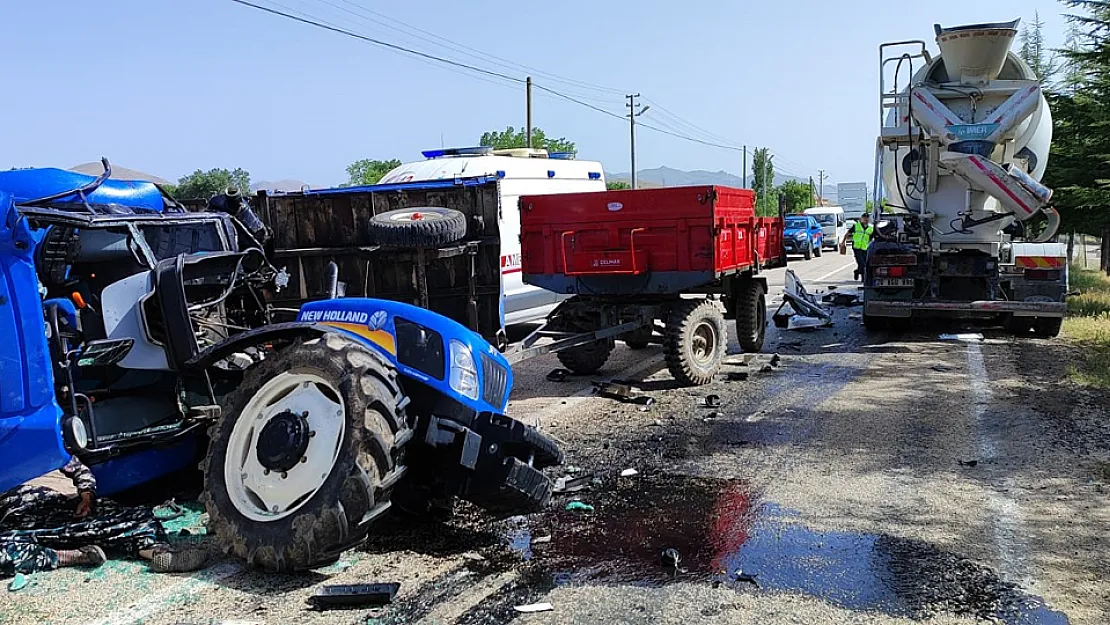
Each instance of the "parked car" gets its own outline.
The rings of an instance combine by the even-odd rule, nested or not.
[[[807,215],[788,215],[785,220],[784,237],[784,245],[788,254],[802,254],[807,261],[815,256],[820,257],[822,252],[822,246],[824,242],[824,234],[821,226],[813,216]]]

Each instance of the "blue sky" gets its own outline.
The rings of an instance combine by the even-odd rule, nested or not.
[[[114,163],[174,179],[197,168],[244,167],[254,180],[292,178],[318,185],[342,183],[348,163],[361,158],[417,159],[422,148],[475,144],[484,130],[524,124],[524,88],[405,56],[223,0],[7,1],[0,11],[0,56],[7,88],[0,131],[0,166],[70,166],[108,156]],[[281,5],[367,35],[523,77],[528,70],[498,66],[496,59],[446,49],[400,31],[367,9],[497,57],[607,90],[563,82],[533,72],[536,83],[580,97],[601,108],[623,114],[625,92],[639,92],[652,107],[640,120],[693,135],[689,122],[730,143],[772,147],[780,170],[808,177],[823,168],[832,181],[870,180],[877,113],[877,46],[885,41],[931,37],[934,21],[947,25],[1031,17],[1039,10],[1051,45],[1063,43],[1063,6],[1052,0],[936,0],[929,2],[786,0],[775,2],[690,0],[686,2],[569,0],[543,2],[499,0],[384,2],[369,0],[253,0],[260,4]],[[534,125],[577,142],[580,158],[603,160],[607,171],[628,171],[628,124],[623,121],[537,91],[534,107]],[[637,166],[742,171],[740,154],[641,130],[637,137]]]

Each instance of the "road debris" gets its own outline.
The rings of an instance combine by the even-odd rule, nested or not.
[[[954,334],[942,334],[939,336],[940,340],[951,341],[982,341],[984,338],[981,333],[958,333]]]
[[[759,584],[756,578],[757,576],[753,574],[746,573],[739,569],[734,572],[735,580],[742,583],[749,583],[759,587]]]
[[[553,382],[565,382],[571,374],[569,370],[562,368],[556,368],[548,373],[546,377],[547,380]]]
[[[787,269],[782,303],[772,316],[776,326],[790,330],[820,327],[832,325],[832,314],[817,302],[816,296],[808,293],[798,277],[792,270]]]
[[[661,553],[661,562],[664,567],[672,569],[677,569],[681,559],[680,553],[675,548],[668,548]]]
[[[547,544],[552,541],[552,535],[545,535],[531,538],[531,545]]]
[[[704,403],[705,407],[713,408],[720,407],[721,403],[721,399],[719,395],[713,394],[708,394],[704,399]]]
[[[581,501],[576,500],[567,503],[565,509],[572,512],[594,512],[594,506],[585,503]]]
[[[978,460],[969,460],[967,461],[958,461],[959,465],[965,467],[974,467],[978,465]]]
[[[382,605],[391,603],[400,587],[400,583],[374,583],[370,584],[326,585],[318,588],[308,601],[312,606],[320,608],[372,605]]]
[[[631,477],[636,475],[640,472],[633,468],[629,468],[624,470],[620,474],[621,477]]]
[[[746,381],[749,377],[749,373],[746,371],[736,371],[732,372],[728,372],[727,377],[727,381]]]
[[[16,573],[9,584],[8,588],[9,592],[15,592],[20,590],[28,585],[29,579],[23,573]]]
[[[640,394],[633,385],[627,382],[614,380],[603,382],[593,382],[595,393],[601,396],[627,403],[638,404],[644,406],[650,406],[656,402],[652,397]]]
[[[822,302],[828,304],[840,307],[849,307],[862,305],[858,294],[852,294],[840,292],[830,292],[822,297]]]
[[[514,606],[515,610],[522,613],[536,613],[540,612],[553,611],[554,609],[553,604],[544,602],[542,603],[530,604],[526,605]]]
[[[591,473],[586,475],[575,477],[564,476],[556,479],[553,492],[559,494],[577,492],[589,488],[595,484],[596,479]]]
[[[943,365],[935,365],[931,367],[932,370],[940,372],[949,372],[955,369],[951,366]]]

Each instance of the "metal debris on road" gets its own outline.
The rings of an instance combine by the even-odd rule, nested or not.
[[[594,506],[584,503],[585,502],[575,500],[567,503],[565,509],[572,512],[594,512]]]
[[[544,602],[542,603],[530,604],[526,605],[514,606],[515,610],[522,613],[536,613],[540,612],[553,611],[554,609],[553,604]]]
[[[631,477],[636,475],[640,472],[633,468],[629,468],[624,470],[620,474],[621,477]]]
[[[828,304],[840,307],[849,307],[863,305],[858,295],[840,292],[832,292],[822,297],[822,302]]]
[[[559,494],[577,492],[588,488],[594,485],[596,478],[590,474],[572,478],[568,476],[557,478],[552,492]]]
[[[940,340],[953,341],[980,341],[984,339],[983,335],[980,333],[958,333],[956,334],[942,334],[939,336]]]
[[[557,368],[547,374],[546,379],[553,382],[564,382],[572,374],[569,370],[561,368]]]
[[[319,608],[346,606],[381,605],[391,603],[400,587],[400,583],[375,583],[371,584],[325,585],[317,589],[309,599],[309,603]]]
[[[832,314],[817,302],[816,296],[808,293],[800,280],[792,270],[787,269],[782,303],[772,316],[776,326],[791,330],[795,329],[819,327],[832,325]]]
[[[606,382],[593,382],[595,393],[604,397],[617,400],[626,403],[638,404],[644,406],[652,406],[655,402],[654,398],[638,393],[630,383],[622,381],[611,380]]]

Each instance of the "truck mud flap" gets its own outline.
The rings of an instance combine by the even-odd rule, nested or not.
[[[907,318],[916,312],[987,313],[1010,314],[1014,316],[1045,317],[1063,317],[1067,309],[1066,303],[1060,302],[968,301],[966,301],[869,301],[865,303],[864,314],[870,316]]]

